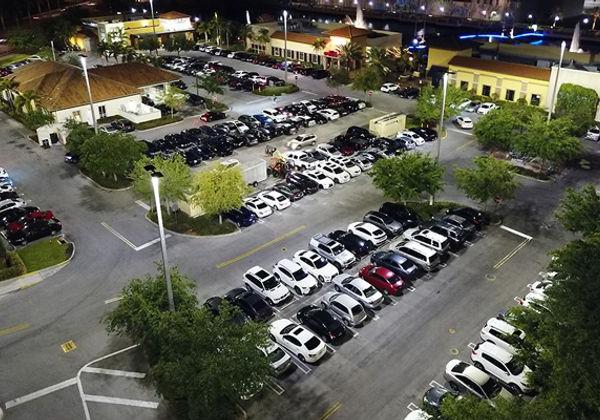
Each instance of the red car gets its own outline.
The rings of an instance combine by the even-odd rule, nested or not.
[[[34,225],[39,222],[43,221],[56,224],[60,224],[59,220],[52,217],[48,218],[42,217],[30,218],[26,216],[15,222],[12,222],[8,224],[6,229],[8,233],[15,233],[27,228],[31,225]],[[46,213],[45,211],[40,213]]]
[[[38,210],[30,213],[25,216],[26,219],[28,219],[32,220],[33,219],[50,220],[54,218],[53,212],[49,210],[45,211]]]
[[[225,113],[214,111],[208,111],[200,116],[200,120],[207,122],[225,119],[226,117]]]
[[[376,288],[386,294],[395,295],[399,295],[404,287],[406,286],[406,282],[399,276],[392,271],[384,267],[373,265],[375,264],[369,264],[359,270],[359,276]]]

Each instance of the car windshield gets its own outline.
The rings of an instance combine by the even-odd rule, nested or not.
[[[351,308],[351,310],[352,314],[355,316],[359,315],[364,311],[361,305],[357,305]]]
[[[372,287],[370,287],[366,289],[365,288],[363,292],[366,297],[371,297],[376,294],[378,293],[376,289]]]
[[[318,259],[313,260],[313,264],[315,268],[319,269],[323,267],[327,264],[325,260],[321,258],[316,258]]]
[[[400,264],[400,267],[405,270],[408,270],[412,268],[412,264],[411,262],[407,260]]]
[[[332,254],[337,255],[343,252],[344,250],[344,248],[340,245],[337,244],[331,247]]]
[[[277,195],[276,200],[280,202],[283,202],[287,199],[283,196],[278,196]]]
[[[263,209],[269,207],[263,202],[256,202],[255,205],[257,208],[258,209]]]
[[[306,347],[309,351],[314,349],[317,348],[320,343],[320,340],[316,337],[312,337],[312,338],[308,340],[305,344]]]
[[[279,284],[277,280],[273,277],[271,276],[262,282],[266,290],[272,290],[276,288]]]
[[[291,332],[297,326],[294,324],[289,324],[282,329],[280,333],[283,334],[287,334]]]
[[[506,365],[510,372],[514,375],[518,375],[522,373],[524,369],[524,365],[513,358],[511,361],[506,364]]]
[[[307,275],[301,268],[292,273],[292,277],[297,281],[300,281],[307,277]]]
[[[320,173],[315,173],[315,175],[314,175],[317,179],[322,180],[327,178],[324,174]]]
[[[340,167],[334,167],[333,170],[334,173],[338,174],[343,173],[343,169]]]
[[[487,382],[483,384],[482,388],[485,394],[488,398],[492,398],[496,396],[500,391],[501,387],[498,382],[491,378],[489,378]]]
[[[269,352],[268,358],[271,363],[273,363],[277,362],[283,358],[285,357],[285,353],[281,348],[277,347],[275,350],[270,353]]]

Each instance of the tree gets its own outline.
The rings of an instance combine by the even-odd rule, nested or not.
[[[367,63],[371,66],[377,69],[382,76],[389,74],[391,70],[390,65],[391,60],[387,49],[383,48],[378,48],[374,47],[369,49],[367,53]]]
[[[17,29],[7,34],[7,41],[16,51],[27,53],[34,53],[49,42],[39,28],[40,27],[33,27],[30,29]]]
[[[253,32],[252,27],[246,24],[243,24],[237,27],[237,38],[239,42],[240,40],[245,49],[246,48],[248,47],[247,42],[248,39],[252,39]]]
[[[216,95],[225,93],[223,89],[214,75],[206,75],[196,79],[196,88],[199,89],[205,90],[208,94],[212,96],[213,101],[217,100],[216,99]]]
[[[35,102],[40,100],[41,99],[40,95],[36,92],[32,90],[28,90],[19,94],[23,101],[25,110],[28,114],[29,113],[33,112],[36,108],[36,106]]]
[[[526,130],[533,112],[530,107],[525,107],[521,105],[515,106],[509,106],[506,105],[489,113],[480,118],[474,128],[474,133],[479,143],[488,148],[496,148],[507,151],[512,149],[515,138],[521,136]]]
[[[166,42],[165,47],[166,50],[172,52],[177,52],[178,57],[181,51],[185,51],[190,50],[194,47],[194,42],[187,38],[185,34],[175,34]]]
[[[151,159],[145,156],[136,162],[128,177],[132,180],[134,191],[152,203],[153,191],[151,185],[150,174],[143,168],[148,165],[152,165],[163,175],[159,185],[160,197],[166,204],[167,211],[170,212],[177,200],[184,200],[191,186],[192,177],[190,169],[181,155],[177,154],[170,158],[165,158],[161,156],[157,156]]]
[[[404,202],[418,198],[421,194],[426,193],[432,196],[443,189],[443,178],[444,170],[442,166],[428,155],[417,153],[406,153],[401,156],[378,160],[369,174],[372,178],[373,184],[383,192],[385,196],[395,201],[400,201]]]
[[[474,168],[459,168],[455,169],[454,174],[459,189],[463,190],[466,196],[482,204],[485,211],[489,202],[493,200],[497,203],[500,201],[514,197],[515,192],[519,184],[516,180],[510,164],[504,161],[498,160],[491,156],[478,156],[472,161],[476,164]]]
[[[162,94],[161,101],[170,109],[171,113],[172,118],[175,110],[180,110],[185,104],[187,95],[184,91],[175,86],[171,85],[166,88],[164,93]]]
[[[209,39],[209,34],[211,30],[211,27],[210,22],[206,21],[201,21],[196,24],[196,32],[200,34],[203,34],[205,39],[204,43],[208,43]]]
[[[234,209],[241,207],[243,203],[243,199],[251,190],[246,183],[239,167],[227,167],[224,165],[217,163],[209,169],[197,173],[192,182],[192,194],[190,200],[192,204],[199,206],[210,216],[219,216],[219,223],[222,223],[222,213]]]
[[[98,41],[96,50],[98,54],[104,57],[108,65],[108,61],[110,57],[110,47],[107,41]]]
[[[112,175],[115,180],[125,178],[132,168],[134,163],[141,158],[145,147],[144,143],[138,142],[132,135],[119,133],[115,134],[111,134],[100,132],[84,142],[81,148],[81,167],[93,175],[100,175],[106,178]]]
[[[352,88],[356,90],[362,90],[365,96],[366,96],[367,91],[379,89],[382,83],[382,79],[381,75],[377,69],[373,67],[364,67],[355,75],[352,81]]]
[[[313,41],[312,46],[314,51],[318,54],[325,49],[325,48],[327,44],[328,43],[326,39],[319,37]],[[325,64],[326,60],[323,60],[323,65],[325,68]]]
[[[30,129],[35,130],[38,128],[55,122],[54,114],[41,107],[39,107],[24,115],[24,120],[26,124]]]
[[[355,68],[357,63],[358,63],[362,60],[364,56],[362,47],[358,44],[351,41],[338,47],[337,50],[339,57],[340,63],[349,71]]]
[[[153,36],[144,36],[139,39],[138,43],[138,47],[140,50],[153,51],[157,50],[160,47],[159,42],[157,38]]]
[[[417,103],[416,115],[423,125],[431,126],[439,123],[443,93],[441,86],[436,89],[431,86],[424,86],[421,90]],[[453,86],[447,86],[447,91],[444,116],[448,120],[459,113],[457,105],[467,97],[467,93]]]
[[[264,28],[260,28],[257,34],[254,34],[252,38],[253,40],[262,45],[269,43],[271,39],[269,33],[268,29]]]
[[[339,87],[350,83],[350,77],[348,72],[344,69],[338,69],[332,71],[330,77],[327,78],[326,83],[330,88],[335,88],[339,95]]]
[[[70,45],[70,39],[77,31],[77,26],[67,19],[63,17],[58,17],[44,22],[44,29],[47,35],[46,34],[47,39],[52,40],[56,42],[58,41],[58,46],[69,47]]]
[[[583,135],[590,126],[593,125],[598,105],[599,99],[598,95],[594,89],[587,88],[574,84],[566,83],[561,85],[557,96],[557,100],[555,108],[555,113],[557,117],[567,117],[571,119],[573,123],[573,133],[578,136]]]
[[[565,195],[561,201],[556,216],[557,220],[563,225],[565,229],[588,236],[600,233],[600,196],[593,184],[588,184],[578,191],[572,188],[567,188]]]
[[[69,120],[65,125],[65,127],[68,131],[65,147],[67,151],[77,156],[81,156],[82,152],[82,147],[85,142],[94,135],[94,130],[86,123],[80,122],[73,120]]]

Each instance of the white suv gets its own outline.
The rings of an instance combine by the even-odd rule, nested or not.
[[[376,247],[381,245],[387,240],[387,236],[383,230],[376,226],[370,223],[366,222],[357,222],[349,224],[347,231],[356,235],[372,244]]]
[[[496,317],[495,317],[488,320],[486,324],[482,329],[480,333],[480,336],[483,341],[491,342],[501,348],[515,355],[517,349],[515,346],[522,342],[525,337],[525,333],[521,330],[516,328],[512,325],[505,321]]]
[[[296,137],[288,142],[286,146],[292,150],[296,150],[306,146],[312,145],[312,146],[316,145],[317,140],[317,136],[313,134],[301,134]]]
[[[341,184],[345,183],[350,181],[350,177],[349,173],[344,170],[341,166],[333,162],[328,162],[322,165],[320,169],[323,174],[330,178],[335,182]]]
[[[527,376],[532,370],[516,360],[514,355],[490,342],[476,344],[471,353],[471,359],[476,367],[491,374],[507,385],[508,389],[514,394],[531,392],[532,389],[528,382]]]
[[[301,266],[306,271],[314,276],[321,282],[330,282],[334,276],[338,275],[339,271],[333,264],[329,262],[322,256],[311,250],[299,250],[294,255],[293,260]]]
[[[258,198],[254,197],[250,198],[244,199],[244,206],[249,210],[255,214],[259,218],[264,218],[269,216],[273,214],[273,210],[265,202]]]
[[[245,272],[243,276],[244,283],[247,289],[254,291],[266,300],[271,305],[275,305],[284,301],[290,297],[290,293],[286,286],[280,283],[275,277],[260,266],[254,266]]]
[[[432,231],[428,229],[413,228],[405,231],[404,234],[405,238],[410,239],[435,250],[438,254],[442,255],[446,254],[449,248],[449,242],[448,238]]]
[[[308,295],[318,290],[319,284],[313,276],[302,269],[300,265],[288,259],[283,259],[274,265],[273,271],[273,275],[287,286],[295,291],[298,295]]]
[[[318,167],[319,162],[304,152],[300,151],[287,151],[282,154],[285,160],[291,162],[293,166],[302,170],[309,169],[314,169]]]
[[[302,173],[312,180],[318,183],[321,189],[331,189],[334,185],[334,181],[330,178],[325,175],[321,170],[317,169],[305,171]]]

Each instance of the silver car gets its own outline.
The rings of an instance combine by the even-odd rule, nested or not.
[[[321,299],[321,306],[331,312],[339,318],[348,326],[357,326],[362,324],[366,320],[367,315],[362,305],[357,301],[348,295],[343,293],[331,292],[327,292]]]
[[[361,278],[348,275],[339,275],[333,278],[334,287],[336,291],[345,293],[361,303],[367,308],[371,309],[375,309],[380,307],[383,301],[383,295],[370,284]]]

